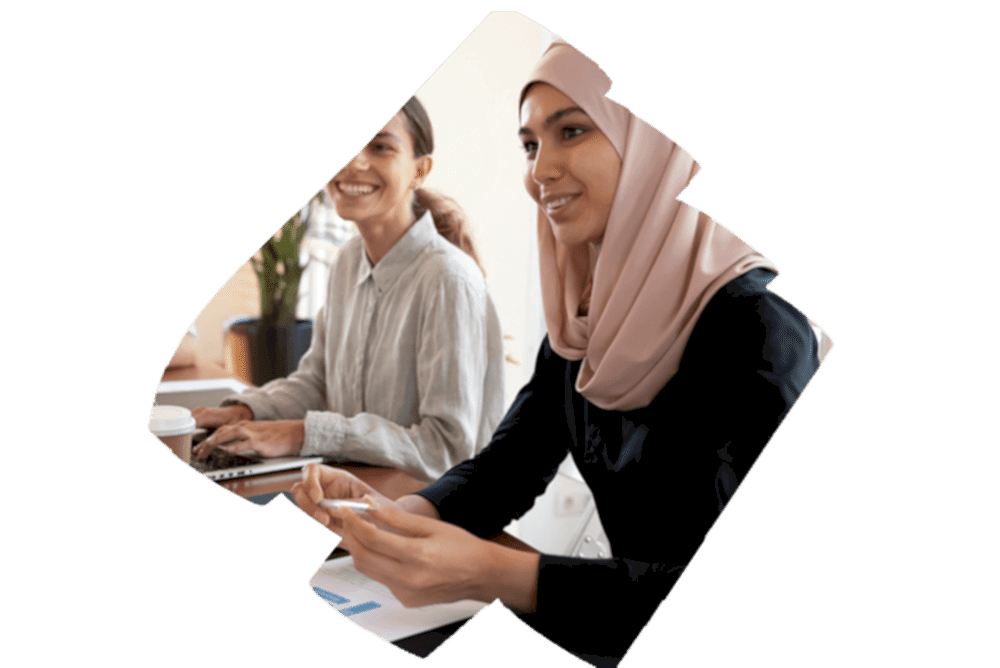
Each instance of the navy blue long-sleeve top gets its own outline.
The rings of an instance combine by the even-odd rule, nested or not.
[[[805,316],[765,287],[775,274],[757,268],[728,283],[714,295],[698,319],[675,374],[647,407],[623,412],[600,409],[574,390],[580,362],[561,359],[544,340],[530,382],[520,391],[487,448],[476,457],[457,466],[420,493],[437,507],[442,519],[484,537],[500,532],[510,521],[526,513],[551,480],[568,452],[591,489],[614,559],[583,559],[542,554],[540,558],[536,612],[522,618],[554,642],[596,663],[617,662],[667,594],[779,424],[818,366],[817,340]]]

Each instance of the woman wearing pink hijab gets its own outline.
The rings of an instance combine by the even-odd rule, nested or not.
[[[391,502],[344,472],[311,466],[293,492],[299,506],[341,535],[359,570],[387,585],[404,604],[412,606],[465,599],[500,600],[553,641],[596,665],[615,665],[669,591],[781,420],[818,366],[818,344],[805,316],[766,288],[777,270],[763,257],[704,214],[676,200],[698,168],[686,152],[623,107],[603,97],[611,82],[593,62],[568,45],[557,43],[545,53],[522,94],[520,135],[526,152],[525,186],[537,204],[542,291],[548,334],[539,352],[533,377],[521,391],[482,454],[454,468],[422,492]],[[521,552],[484,540],[530,509],[569,452],[592,492],[615,559],[585,559]],[[363,499],[374,507],[366,516],[317,506],[321,497]]]

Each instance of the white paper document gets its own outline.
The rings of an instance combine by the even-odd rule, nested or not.
[[[312,578],[311,585],[316,593],[336,609],[363,627],[391,642],[433,629],[453,622],[469,618],[485,606],[482,602],[467,600],[445,604],[437,604],[414,608],[407,608],[383,585],[357,571],[354,567],[352,557],[346,556],[327,561]]]

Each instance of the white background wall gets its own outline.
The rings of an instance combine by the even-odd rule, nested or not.
[[[505,335],[512,337],[505,342],[507,352],[521,365],[506,364],[507,405],[530,376],[537,348],[544,333],[538,284],[536,207],[525,191],[523,180],[525,157],[517,136],[519,94],[543,50],[552,41],[552,34],[517,13],[495,14],[461,44],[447,60],[416,93],[427,109],[435,131],[434,167],[425,185],[454,197],[466,211]]]

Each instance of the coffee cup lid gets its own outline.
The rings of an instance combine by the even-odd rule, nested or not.
[[[196,422],[189,409],[178,406],[154,406],[152,410],[149,428],[156,436],[170,436],[186,434],[192,432],[196,427]]]

